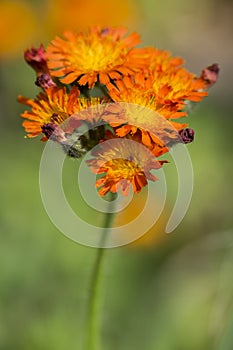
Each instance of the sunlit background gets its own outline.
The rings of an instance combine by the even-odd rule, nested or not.
[[[19,115],[25,109],[15,101],[20,93],[33,98],[39,89],[34,84],[34,73],[23,60],[23,49],[44,43],[45,47],[51,39],[65,29],[80,30],[91,24],[124,25],[142,34],[143,45],[154,45],[184,58],[188,69],[198,74],[207,66],[213,63],[219,63],[221,70],[219,81],[209,92],[209,96],[196,107],[189,118],[190,125],[196,132],[195,142],[188,146],[195,174],[194,192],[189,210],[180,226],[169,236],[163,232],[176,197],[177,181],[175,166],[171,164],[165,168],[168,185],[168,198],[164,212],[157,223],[144,238],[127,247],[107,250],[101,291],[102,297],[102,324],[103,350],[233,350],[233,273],[232,184],[233,173],[232,158],[232,110],[233,106],[232,93],[233,76],[232,71],[233,48],[232,44],[233,26],[232,22],[233,4],[230,0],[192,0],[160,1],[144,0],[126,1],[88,0],[6,1],[0,0],[0,51],[1,183],[0,227],[1,233],[0,256],[0,350],[46,350],[83,349],[89,280],[96,253],[95,249],[79,245],[66,238],[53,226],[42,205],[38,183],[40,158],[45,144],[37,140],[25,140]],[[78,213],[79,203],[72,190],[77,183],[74,162],[68,164],[69,174],[65,184],[67,195]],[[145,190],[128,210],[116,219],[118,224],[130,220],[138,211],[145,195]],[[152,207],[148,215],[154,215]]]

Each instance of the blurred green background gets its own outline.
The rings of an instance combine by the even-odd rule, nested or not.
[[[107,250],[101,290],[102,304],[101,318],[102,322],[103,350],[208,350],[233,350],[233,279],[232,180],[233,176],[232,155],[232,106],[232,58],[233,54],[232,37],[233,33],[232,22],[233,5],[231,1],[202,0],[124,1],[89,1],[87,5],[81,1],[4,1],[0,0],[0,54],[1,182],[0,229],[1,233],[0,258],[0,350],[46,350],[83,349],[85,326],[90,275],[96,255],[96,249],[79,245],[64,237],[51,223],[42,204],[38,183],[40,158],[45,144],[36,140],[25,140],[19,115],[25,109],[16,102],[18,93],[33,98],[38,91],[34,84],[34,72],[23,62],[23,49],[43,42],[45,45],[68,25],[77,29],[94,22],[109,25],[127,25],[131,31],[136,30],[142,34],[143,45],[153,45],[173,52],[186,60],[186,67],[198,75],[204,67],[216,62],[220,64],[221,72],[219,80],[189,118],[190,125],[196,132],[195,142],[188,147],[192,159],[195,177],[193,198],[187,214],[178,228],[171,235],[165,235],[164,228],[176,195],[177,179],[174,165],[168,165],[165,170],[168,180],[168,200],[165,213],[144,240],[128,246]],[[76,183],[70,183],[68,190],[71,202],[79,204],[72,193]]]

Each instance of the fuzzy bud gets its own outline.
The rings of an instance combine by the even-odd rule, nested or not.
[[[40,87],[44,90],[46,90],[51,87],[55,87],[56,85],[49,74],[45,73],[44,73],[40,75],[36,78],[35,84]]]
[[[29,49],[25,51],[24,56],[25,61],[36,71],[37,75],[39,75],[43,73],[48,73],[47,60],[46,58],[44,46],[41,44],[39,48],[37,49],[33,47],[29,50]]]
[[[179,131],[179,134],[184,144],[185,143],[191,143],[194,139],[194,130],[190,128],[185,128],[187,129],[183,129]]]
[[[48,139],[50,139],[54,141],[62,143],[62,142],[66,141],[65,133],[64,132],[57,124],[53,123],[49,123],[45,124],[41,127],[42,131]]]
[[[212,87],[210,86],[214,85],[218,78],[219,72],[219,65],[217,64],[211,64],[213,65],[209,66],[202,71],[201,77],[206,83],[207,88]]]

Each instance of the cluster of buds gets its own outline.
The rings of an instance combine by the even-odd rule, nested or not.
[[[184,69],[182,58],[171,56],[168,52],[151,47],[137,48],[141,38],[136,32],[126,36],[126,28],[103,28],[96,26],[91,28],[85,33],[65,32],[63,38],[56,37],[45,50],[42,44],[38,49],[34,48],[25,51],[25,60],[36,72],[36,85],[42,90],[34,100],[19,96],[19,101],[31,108],[20,115],[26,119],[23,124],[29,138],[43,134],[42,141],[51,140],[60,144],[68,156],[78,159],[91,150],[94,159],[87,161],[93,172],[103,176],[95,182],[101,195],[120,190],[124,194],[128,193],[131,184],[135,193],[139,192],[151,180],[158,180],[150,171],[159,168],[166,162],[156,159],[177,143],[191,143],[194,139],[194,131],[186,124],[179,122],[179,118],[187,115],[187,104],[201,101],[208,94],[207,90],[216,82],[219,71],[218,65],[214,64],[204,69],[199,77]],[[141,148],[132,147],[131,141],[146,148],[146,152],[141,152]]]

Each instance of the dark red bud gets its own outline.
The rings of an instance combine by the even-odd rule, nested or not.
[[[57,124],[53,123],[49,123],[45,124],[41,127],[42,131],[48,139],[50,139],[54,141],[61,142],[67,141],[66,140],[65,134],[64,132]]]
[[[51,87],[55,87],[56,85],[53,81],[50,75],[46,73],[42,73],[44,74],[39,75],[36,80],[35,83],[36,85],[40,87],[44,90],[46,90]]]
[[[208,88],[215,84],[216,80],[217,81],[219,73],[219,65],[217,64],[211,64],[213,65],[209,66],[202,71],[201,78],[205,81]]]
[[[191,143],[194,139],[194,130],[190,128],[185,128],[187,129],[183,129],[179,131],[179,134],[184,144],[185,143]]]
[[[25,51],[24,56],[25,61],[35,70],[37,74],[48,73],[47,61],[46,58],[44,46],[41,44],[39,48],[37,49],[33,47],[29,50],[29,49]]]

